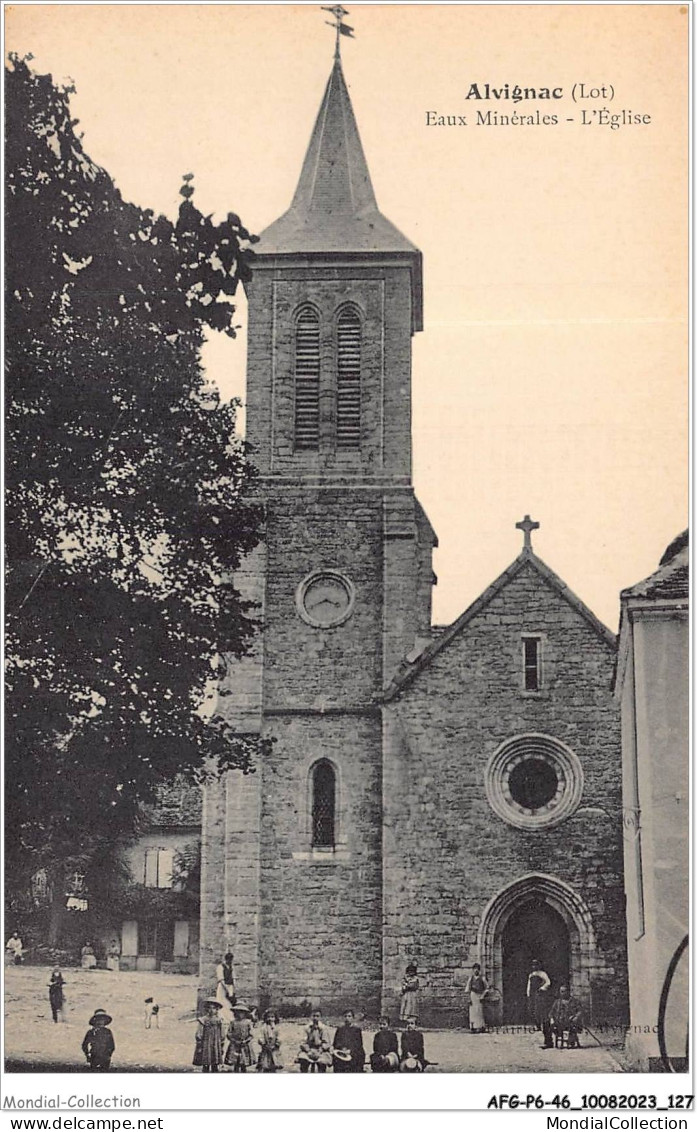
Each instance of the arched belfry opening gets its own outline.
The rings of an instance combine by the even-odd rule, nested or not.
[[[590,1006],[592,974],[597,965],[595,934],[590,913],[585,903],[572,887],[557,878],[543,874],[530,874],[505,887],[489,902],[482,917],[479,934],[479,954],[490,983],[502,993],[503,1020],[511,1025],[527,1022],[526,1011],[527,978],[533,959],[539,959],[550,977],[553,995],[562,983],[570,984],[574,995]]]

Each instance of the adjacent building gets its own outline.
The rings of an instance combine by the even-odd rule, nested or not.
[[[689,1012],[688,955],[686,948],[689,920],[689,541],[686,531],[669,545],[655,573],[623,592],[615,695],[621,707],[628,951],[630,990],[630,1024],[626,1048],[637,1068],[645,1070],[665,1066],[666,1058],[676,1069],[686,1066]]]
[[[199,787],[177,781],[158,791],[157,804],[144,810],[139,838],[123,853],[133,884],[121,897],[118,922],[112,918],[111,926],[105,929],[101,942],[105,952],[114,938],[119,943],[121,968],[125,970],[161,970],[195,974],[199,963],[199,901],[198,897],[201,826],[201,792]]]

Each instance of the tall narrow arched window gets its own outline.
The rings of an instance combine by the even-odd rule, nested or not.
[[[319,847],[333,847],[335,843],[336,783],[336,777],[334,769],[329,761],[321,760],[314,768],[312,774],[312,845]]]
[[[295,332],[295,449],[300,450],[317,450],[319,446],[319,387],[320,365],[319,322],[317,314],[312,307],[306,306],[301,309],[297,316]]]
[[[361,319],[355,309],[347,307],[340,312],[337,322],[337,386],[336,439],[338,449],[360,449],[361,429]]]

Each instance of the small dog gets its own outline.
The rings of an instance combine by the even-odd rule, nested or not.
[[[159,1005],[155,1002],[152,996],[145,999],[144,1025],[146,1029],[155,1028],[159,1028]]]

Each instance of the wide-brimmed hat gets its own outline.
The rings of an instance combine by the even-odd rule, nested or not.
[[[334,1056],[339,1060],[343,1062],[347,1062],[351,1061],[352,1056],[350,1051],[345,1049],[334,1049]]]
[[[96,1024],[97,1020],[103,1021],[106,1026],[112,1022],[112,1017],[101,1008],[96,1010],[92,1017],[90,1019],[88,1025],[93,1026]]]
[[[241,1013],[252,1014],[252,1009],[248,1005],[242,1002],[238,1002],[231,1007],[233,1014]]]
[[[204,1000],[204,1006],[214,1006],[218,1008],[218,1009],[222,1009],[222,1004],[216,999],[211,997]]]
[[[404,1071],[410,1072],[417,1071],[419,1067],[419,1062],[417,1058],[413,1055],[409,1055],[404,1059],[403,1064]]]
[[[399,1065],[399,1059],[397,1054],[390,1050],[384,1057],[384,1061],[386,1065],[393,1069],[397,1069]]]

